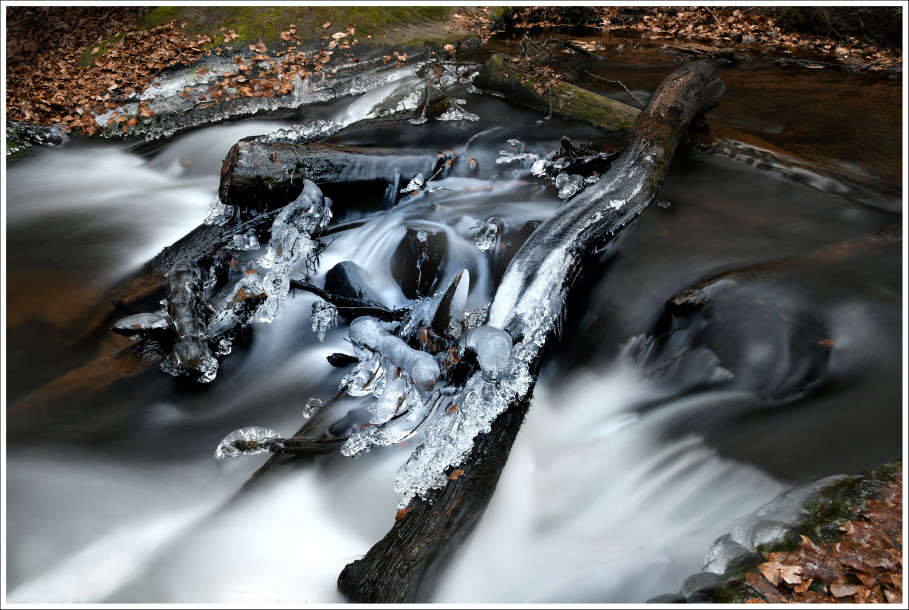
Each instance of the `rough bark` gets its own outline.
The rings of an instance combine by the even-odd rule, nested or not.
[[[699,114],[717,105],[724,88],[715,71],[708,64],[699,62],[682,67],[666,79],[633,125],[630,143],[607,175],[553,218],[541,225],[528,239],[508,268],[491,306],[489,324],[506,330],[516,341],[540,335],[539,308],[541,304],[561,313],[567,289],[582,268],[585,258],[603,246],[657,196],[676,147],[688,124]],[[478,438],[471,453],[456,470],[464,473],[441,490],[432,490],[425,498],[412,501],[401,513],[389,534],[369,550],[365,557],[347,566],[339,578],[339,589],[352,602],[420,602],[428,599],[436,578],[456,548],[475,527],[492,494],[531,397],[532,387],[494,421],[491,433]],[[542,353],[540,349],[530,366],[535,381]]]
[[[543,112],[549,112],[565,118],[585,121],[607,133],[616,133],[627,132],[632,126],[640,111],[622,103],[590,92],[568,83],[559,83],[552,88],[551,93],[540,94],[534,88],[536,79],[531,75],[521,71],[517,65],[509,62],[507,56],[493,55],[483,66],[474,81],[475,87],[503,94],[509,101],[527,106]]]

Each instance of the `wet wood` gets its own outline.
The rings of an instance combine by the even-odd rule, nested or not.
[[[257,211],[279,208],[294,200],[301,192],[304,179],[309,179],[321,186],[342,183],[352,185],[368,183],[382,183],[382,188],[393,181],[397,171],[405,183],[417,173],[423,173],[428,177],[436,162],[437,152],[426,150],[401,150],[372,147],[367,148],[316,143],[259,142],[254,138],[248,138],[240,141],[231,148],[223,162],[219,190],[219,196],[222,203],[236,207],[243,218]]]
[[[697,116],[718,104],[724,88],[714,69],[700,61],[680,68],[664,81],[632,127],[630,144],[599,183],[572,201],[561,213],[542,224],[528,239],[509,266],[490,309],[490,323],[508,331],[517,341],[529,327],[524,313],[528,302],[544,303],[561,311],[564,295],[590,255],[600,250],[621,228],[644,210],[656,197],[666,177],[667,167],[687,126]],[[361,558],[346,567],[339,579],[339,588],[350,601],[360,603],[425,602],[432,593],[435,582],[459,544],[463,542],[479,520],[492,495],[531,398],[532,389],[521,399],[517,399],[496,419],[489,434],[479,439],[467,459],[455,469],[465,473],[442,489],[430,491],[426,498],[413,500],[399,515],[390,532]],[[538,351],[530,367],[535,381],[543,351]],[[534,284],[538,280],[552,284],[547,287]]]
[[[564,118],[580,120],[590,123],[602,131],[608,133],[618,133],[627,132],[632,126],[640,111],[617,101],[593,93],[568,83],[559,83],[553,86],[551,92],[540,93],[534,88],[537,78],[521,69],[507,57],[502,55],[493,55],[483,66],[473,83],[476,87],[501,94],[509,101],[525,105],[540,111],[553,114]]]

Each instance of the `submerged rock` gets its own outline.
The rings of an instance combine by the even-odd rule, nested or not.
[[[447,237],[445,233],[430,227],[413,227],[407,229],[404,237],[393,255],[391,266],[392,275],[399,284],[404,295],[411,299],[432,294],[432,289],[438,280],[440,271],[444,260],[447,246]]]

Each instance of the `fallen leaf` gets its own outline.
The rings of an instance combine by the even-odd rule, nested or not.
[[[464,471],[461,469],[454,469],[448,477],[449,480],[456,480],[462,476],[464,475]]]
[[[400,521],[406,517],[412,509],[410,508],[412,507],[408,507],[403,509],[399,509],[396,514],[395,520],[396,522]]]
[[[858,589],[858,586],[854,584],[844,583],[831,583],[829,586],[831,592],[834,597],[839,598],[855,594]]]
[[[325,22],[321,27],[324,29],[326,29],[331,26],[331,22],[329,21],[330,22]]]

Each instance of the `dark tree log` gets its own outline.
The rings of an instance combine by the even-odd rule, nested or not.
[[[237,207],[242,218],[254,211],[280,208],[293,200],[300,194],[304,178],[322,185],[342,183],[356,185],[367,183],[384,183],[381,188],[394,180],[397,169],[406,179],[421,172],[428,176],[436,160],[437,153],[433,151],[404,151],[392,149],[355,147],[316,143],[300,144],[281,142],[261,142],[253,138],[246,138],[233,146],[223,162],[219,192],[220,202]]]
[[[660,85],[647,107],[635,121],[629,145],[607,175],[533,233],[510,264],[490,308],[488,325],[506,330],[515,341],[542,342],[551,335],[563,308],[565,294],[590,254],[603,247],[626,224],[635,218],[656,198],[677,145],[690,121],[719,103],[724,87],[713,68],[699,61],[680,68]],[[365,557],[347,566],[339,578],[339,589],[352,602],[424,602],[433,589],[433,578],[443,569],[456,545],[470,534],[493,491],[532,394],[532,386],[497,418],[488,437],[476,439],[472,451],[455,471],[462,475],[443,488],[431,490],[424,498],[411,501],[386,537],[371,548]],[[529,366],[535,380],[543,349],[537,349]],[[550,310],[550,316],[540,316],[541,306]],[[494,455],[492,447],[500,447]]]
[[[508,56],[494,55],[483,65],[473,84],[479,88],[503,94],[509,101],[527,106],[543,112],[549,112],[565,118],[585,121],[607,133],[628,132],[640,111],[622,103],[593,93],[568,83],[559,83],[553,86],[551,91],[541,95],[534,87],[537,79],[530,74],[521,71],[517,65],[508,61]]]

